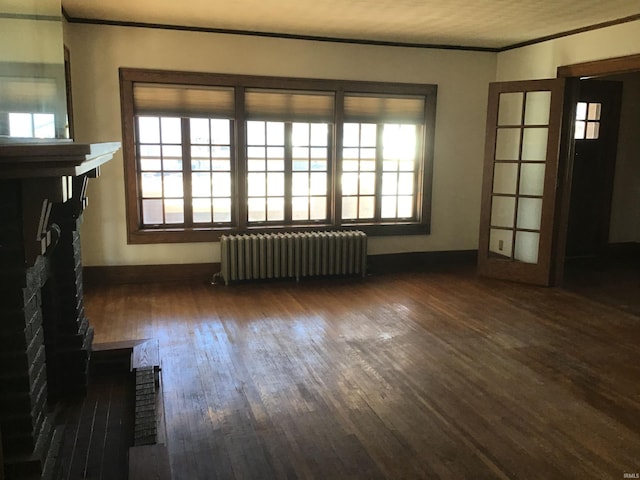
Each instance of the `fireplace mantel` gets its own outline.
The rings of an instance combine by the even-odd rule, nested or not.
[[[73,176],[78,176],[99,168],[103,164],[112,159],[113,155],[120,147],[120,142],[114,142],[87,144],[60,141],[62,142],[23,144],[0,144],[0,178],[39,178]]]

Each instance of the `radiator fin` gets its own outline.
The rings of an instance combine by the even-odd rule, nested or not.
[[[367,235],[361,231],[325,231],[321,232],[225,235],[220,239],[221,257],[221,276],[227,285],[233,281],[279,278],[297,278],[311,276],[344,275],[366,275],[367,245]]]

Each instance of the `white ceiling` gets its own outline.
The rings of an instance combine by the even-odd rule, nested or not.
[[[61,0],[67,18],[76,19],[157,24],[286,35],[346,39],[350,40],[497,49],[575,30],[640,15],[640,0],[359,0]]]

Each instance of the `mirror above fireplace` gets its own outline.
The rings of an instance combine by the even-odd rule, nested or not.
[[[67,107],[63,37],[63,29],[60,0],[3,0],[0,4],[0,143],[28,143],[70,138]]]

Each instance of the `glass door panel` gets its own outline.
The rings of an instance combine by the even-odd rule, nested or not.
[[[557,171],[559,132],[564,80],[543,80],[539,81],[500,83],[492,84],[490,90],[481,229],[479,264],[481,273],[502,278],[511,278],[545,284],[549,281],[550,257],[555,196],[555,177]]]

